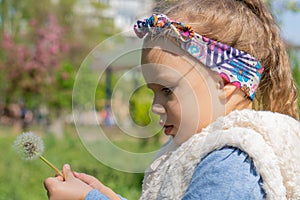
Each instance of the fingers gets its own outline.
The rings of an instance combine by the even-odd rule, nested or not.
[[[113,191],[109,188],[104,185],[96,178],[90,175],[83,173],[73,172],[74,176],[87,184],[94,189],[96,189],[98,190],[105,195],[110,199],[120,199],[118,195]]]
[[[57,174],[56,173],[55,178],[49,178],[45,180],[45,182],[48,181],[50,182],[55,180],[58,181],[63,181],[69,179],[74,178],[73,172],[72,172],[69,164],[65,164],[63,167],[62,171],[64,176],[62,177],[61,175]]]
[[[51,177],[46,179],[45,178],[44,185],[44,186],[47,190],[48,186],[50,186],[53,181],[53,179],[56,179]]]
[[[63,171],[62,169],[64,177],[66,181],[70,179],[74,178],[74,176],[71,170],[71,168],[69,164],[65,164],[63,167]]]
[[[96,178],[90,175],[83,173],[73,172],[74,176],[84,182],[92,187],[92,188],[97,189],[101,191],[101,190],[106,187]]]
[[[57,180],[62,182],[63,180],[64,182],[64,177],[63,177],[59,175],[60,176],[56,176],[56,178]]]
[[[45,190],[46,188],[48,198],[50,198],[50,194],[49,189],[50,191],[50,185],[49,187],[51,180],[49,180],[53,178],[47,178],[46,180],[45,178],[44,185]]]
[[[47,191],[47,192],[48,198],[50,193],[53,189],[53,185],[57,182],[57,178],[50,177],[50,178],[45,179],[44,183],[44,187]]]
[[[55,177],[50,177],[44,180],[44,186],[46,189],[51,187],[53,185],[59,182],[63,182],[64,181],[63,177],[59,176]]]
[[[88,184],[92,183],[99,180],[96,179],[96,178],[90,175],[83,173],[74,172],[74,176],[77,178],[78,178],[84,182]]]

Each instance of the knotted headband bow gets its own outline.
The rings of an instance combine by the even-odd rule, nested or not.
[[[220,75],[226,84],[229,83],[239,88],[252,100],[253,100],[260,81],[260,79],[264,69],[261,65],[259,61],[249,54],[240,50],[234,48],[220,42],[218,42],[195,33],[191,27],[181,22],[170,20],[166,15],[162,14],[157,15],[153,14],[151,17],[143,20],[138,20],[134,26],[134,31],[139,38],[143,38],[148,34],[153,36],[168,30],[173,30],[173,34],[170,36],[174,38],[173,42],[200,62]]]

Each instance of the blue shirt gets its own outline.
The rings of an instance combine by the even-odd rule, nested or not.
[[[95,189],[91,191],[90,191],[87,196],[86,196],[84,200],[110,200],[110,199],[99,191]],[[122,197],[120,195],[118,196],[122,199],[120,200],[127,200],[126,198]]]
[[[265,194],[262,188],[262,180],[260,176],[256,171],[252,160],[247,154],[236,148],[228,147],[213,151],[209,154],[198,164],[192,177],[191,182],[184,195],[182,200],[202,199],[209,200],[211,199],[216,200],[220,199],[225,200],[241,200],[239,199],[248,200],[246,199],[257,200],[265,199]],[[109,200],[107,197],[96,190],[92,190],[86,197],[85,200]],[[123,197],[122,200],[126,200]]]
[[[199,199],[211,199],[234,200],[238,199],[247,200],[259,200],[265,198],[265,194],[262,188],[262,180],[256,171],[251,158],[247,154],[236,148],[224,148],[212,152],[204,158],[202,160],[195,170],[190,184],[182,200]]]

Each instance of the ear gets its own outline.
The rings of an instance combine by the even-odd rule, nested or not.
[[[226,101],[227,102],[232,96],[238,88],[235,86],[231,84],[226,84],[225,87],[224,85],[222,89],[221,87],[222,92],[219,96],[219,97],[222,101]]]

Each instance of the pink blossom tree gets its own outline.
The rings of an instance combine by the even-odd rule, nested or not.
[[[0,62],[0,68],[2,73],[1,78],[2,86],[0,87],[2,95],[1,100],[4,104],[4,108],[13,103],[16,103],[22,101],[28,107],[37,109],[40,104],[49,105],[59,105],[59,103],[54,103],[49,101],[56,101],[61,99],[49,98],[55,96],[57,91],[64,80],[68,79],[72,81],[74,79],[67,74],[70,70],[64,72],[64,62],[70,49],[70,45],[64,39],[64,34],[65,30],[58,22],[54,15],[49,15],[45,24],[41,26],[37,25],[36,20],[31,20],[29,24],[32,31],[30,35],[32,43],[18,42],[14,39],[12,35],[8,33],[4,33],[0,44],[2,49],[2,58]],[[72,90],[72,84],[69,84],[69,90]],[[71,94],[67,97],[71,103]],[[28,35],[24,35],[24,38],[29,37]],[[61,75],[57,73],[61,71]]]

